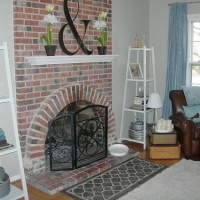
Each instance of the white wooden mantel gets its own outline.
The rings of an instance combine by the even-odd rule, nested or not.
[[[37,56],[25,57],[25,61],[26,60],[32,65],[43,65],[58,64],[83,63],[92,63],[107,62],[111,62],[119,55],[74,55],[72,56]]]

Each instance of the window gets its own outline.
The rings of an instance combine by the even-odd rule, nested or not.
[[[187,75],[186,79],[187,85],[198,86],[200,86],[200,15],[192,15],[188,17],[188,60]]]

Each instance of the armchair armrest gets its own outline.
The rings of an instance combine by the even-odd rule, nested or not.
[[[176,129],[178,129],[178,132],[182,134],[179,135],[179,141],[181,142],[181,146],[185,155],[186,160],[192,156],[192,142],[194,137],[195,139],[195,126],[193,121],[191,120],[193,119],[188,118],[182,114],[175,114],[177,115],[172,115],[170,118]]]
[[[193,121],[191,120],[196,117],[196,115],[191,118],[187,118],[187,117],[181,114],[178,114],[170,116],[170,118],[175,127],[182,131],[183,134],[192,134],[190,135],[194,136],[195,126]]]
[[[193,120],[195,118],[199,118],[199,113],[196,113],[193,117],[189,118]]]

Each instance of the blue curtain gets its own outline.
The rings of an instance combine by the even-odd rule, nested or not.
[[[172,114],[171,103],[169,98],[169,94],[170,90],[177,89],[181,89],[183,85],[185,85],[186,81],[186,77],[187,57],[187,4],[185,3],[174,3],[170,5],[169,20],[168,42],[168,55],[167,68],[166,85],[164,102],[163,109],[162,117],[166,119]]]

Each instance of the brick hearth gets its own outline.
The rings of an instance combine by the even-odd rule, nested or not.
[[[118,157],[110,155],[106,158],[88,165],[84,167],[79,168],[79,169],[64,171],[50,172],[48,167],[46,167],[46,171],[38,175],[34,175],[28,180],[29,184],[30,184],[39,189],[51,195],[55,194],[61,191],[87,179],[105,171],[106,170],[111,168],[133,157],[138,156],[138,153],[136,153],[131,150],[129,150],[128,154],[124,156],[120,157]]]

